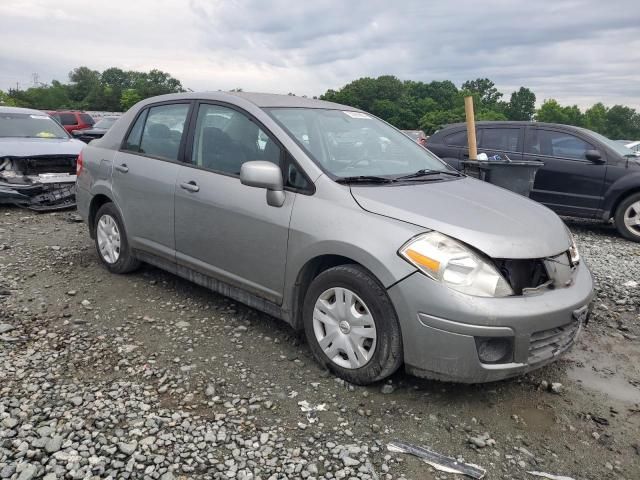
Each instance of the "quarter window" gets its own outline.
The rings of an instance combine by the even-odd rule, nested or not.
[[[480,147],[485,149],[502,151],[515,152],[519,152],[518,145],[519,135],[520,129],[516,128],[483,128],[480,144]]]
[[[239,175],[242,164],[248,161],[261,160],[280,165],[281,150],[274,140],[253,121],[243,113],[227,107],[216,105],[201,105],[198,111],[191,162],[195,165],[218,172],[235,175]]]
[[[529,133],[526,148],[526,152],[528,153],[559,157],[571,158],[583,160],[586,158],[586,151],[594,148],[590,144],[575,136],[567,133],[535,129]]]
[[[183,131],[189,108],[189,104],[170,104],[151,107],[146,115],[146,120],[144,114],[139,117],[127,138],[126,149],[152,156],[174,161],[178,160],[178,154]]]

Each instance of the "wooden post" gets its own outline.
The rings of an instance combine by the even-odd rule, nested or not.
[[[477,146],[476,139],[475,120],[474,115],[473,96],[466,96],[464,99],[466,120],[468,141],[469,153],[469,160],[477,160]]]

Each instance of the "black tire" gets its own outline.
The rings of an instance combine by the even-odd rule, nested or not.
[[[313,280],[306,293],[302,312],[305,332],[311,351],[318,362],[341,378],[353,384],[366,385],[384,379],[396,371],[403,363],[403,354],[402,335],[395,310],[384,288],[367,270],[357,265],[342,265],[325,270]],[[314,332],[313,318],[316,301],[327,290],[336,287],[347,288],[361,298],[368,308],[376,328],[376,341],[374,353],[366,364],[359,368],[345,368],[337,364],[326,355],[320,346]]]
[[[614,221],[617,229],[621,235],[627,239],[637,242],[640,242],[640,226],[638,230],[633,230],[626,225],[625,226],[624,218],[626,210],[633,204],[640,201],[640,193],[636,193],[628,196],[620,203],[615,213]]]
[[[135,258],[129,246],[127,237],[121,217],[117,209],[113,203],[106,203],[101,206],[96,214],[94,221],[95,243],[96,251],[101,262],[110,272],[118,274],[123,274],[131,272],[139,268],[142,263]],[[101,219],[108,214],[116,223],[120,236],[120,242],[119,255],[116,261],[112,263],[108,262],[103,256],[99,248],[98,231],[98,226]]]

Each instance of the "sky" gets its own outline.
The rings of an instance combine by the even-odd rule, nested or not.
[[[401,1],[317,0],[310,2],[286,0],[111,0],[103,2],[80,2],[76,0],[0,0],[0,89],[32,87],[35,72],[39,82],[67,81],[69,70],[84,65],[100,71],[110,67],[148,71],[155,68],[168,72],[193,91],[235,89],[314,96],[340,87],[359,77],[392,74],[399,78],[424,81],[451,80],[459,87],[465,80],[488,76],[506,96],[523,85],[536,92],[538,103],[549,98],[586,108],[599,100],[607,105],[624,104],[640,110],[640,11],[636,0],[482,0]]]

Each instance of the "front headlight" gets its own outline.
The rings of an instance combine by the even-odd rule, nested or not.
[[[573,266],[577,265],[580,261],[580,257],[578,249],[573,235],[567,227],[567,229],[568,234],[570,239],[569,254],[572,267]]]
[[[432,279],[439,281],[457,291],[470,295],[486,297],[502,297],[513,295],[513,290],[492,264],[463,244],[438,232],[433,231],[416,237],[404,245],[399,251],[400,256],[415,266]]]

